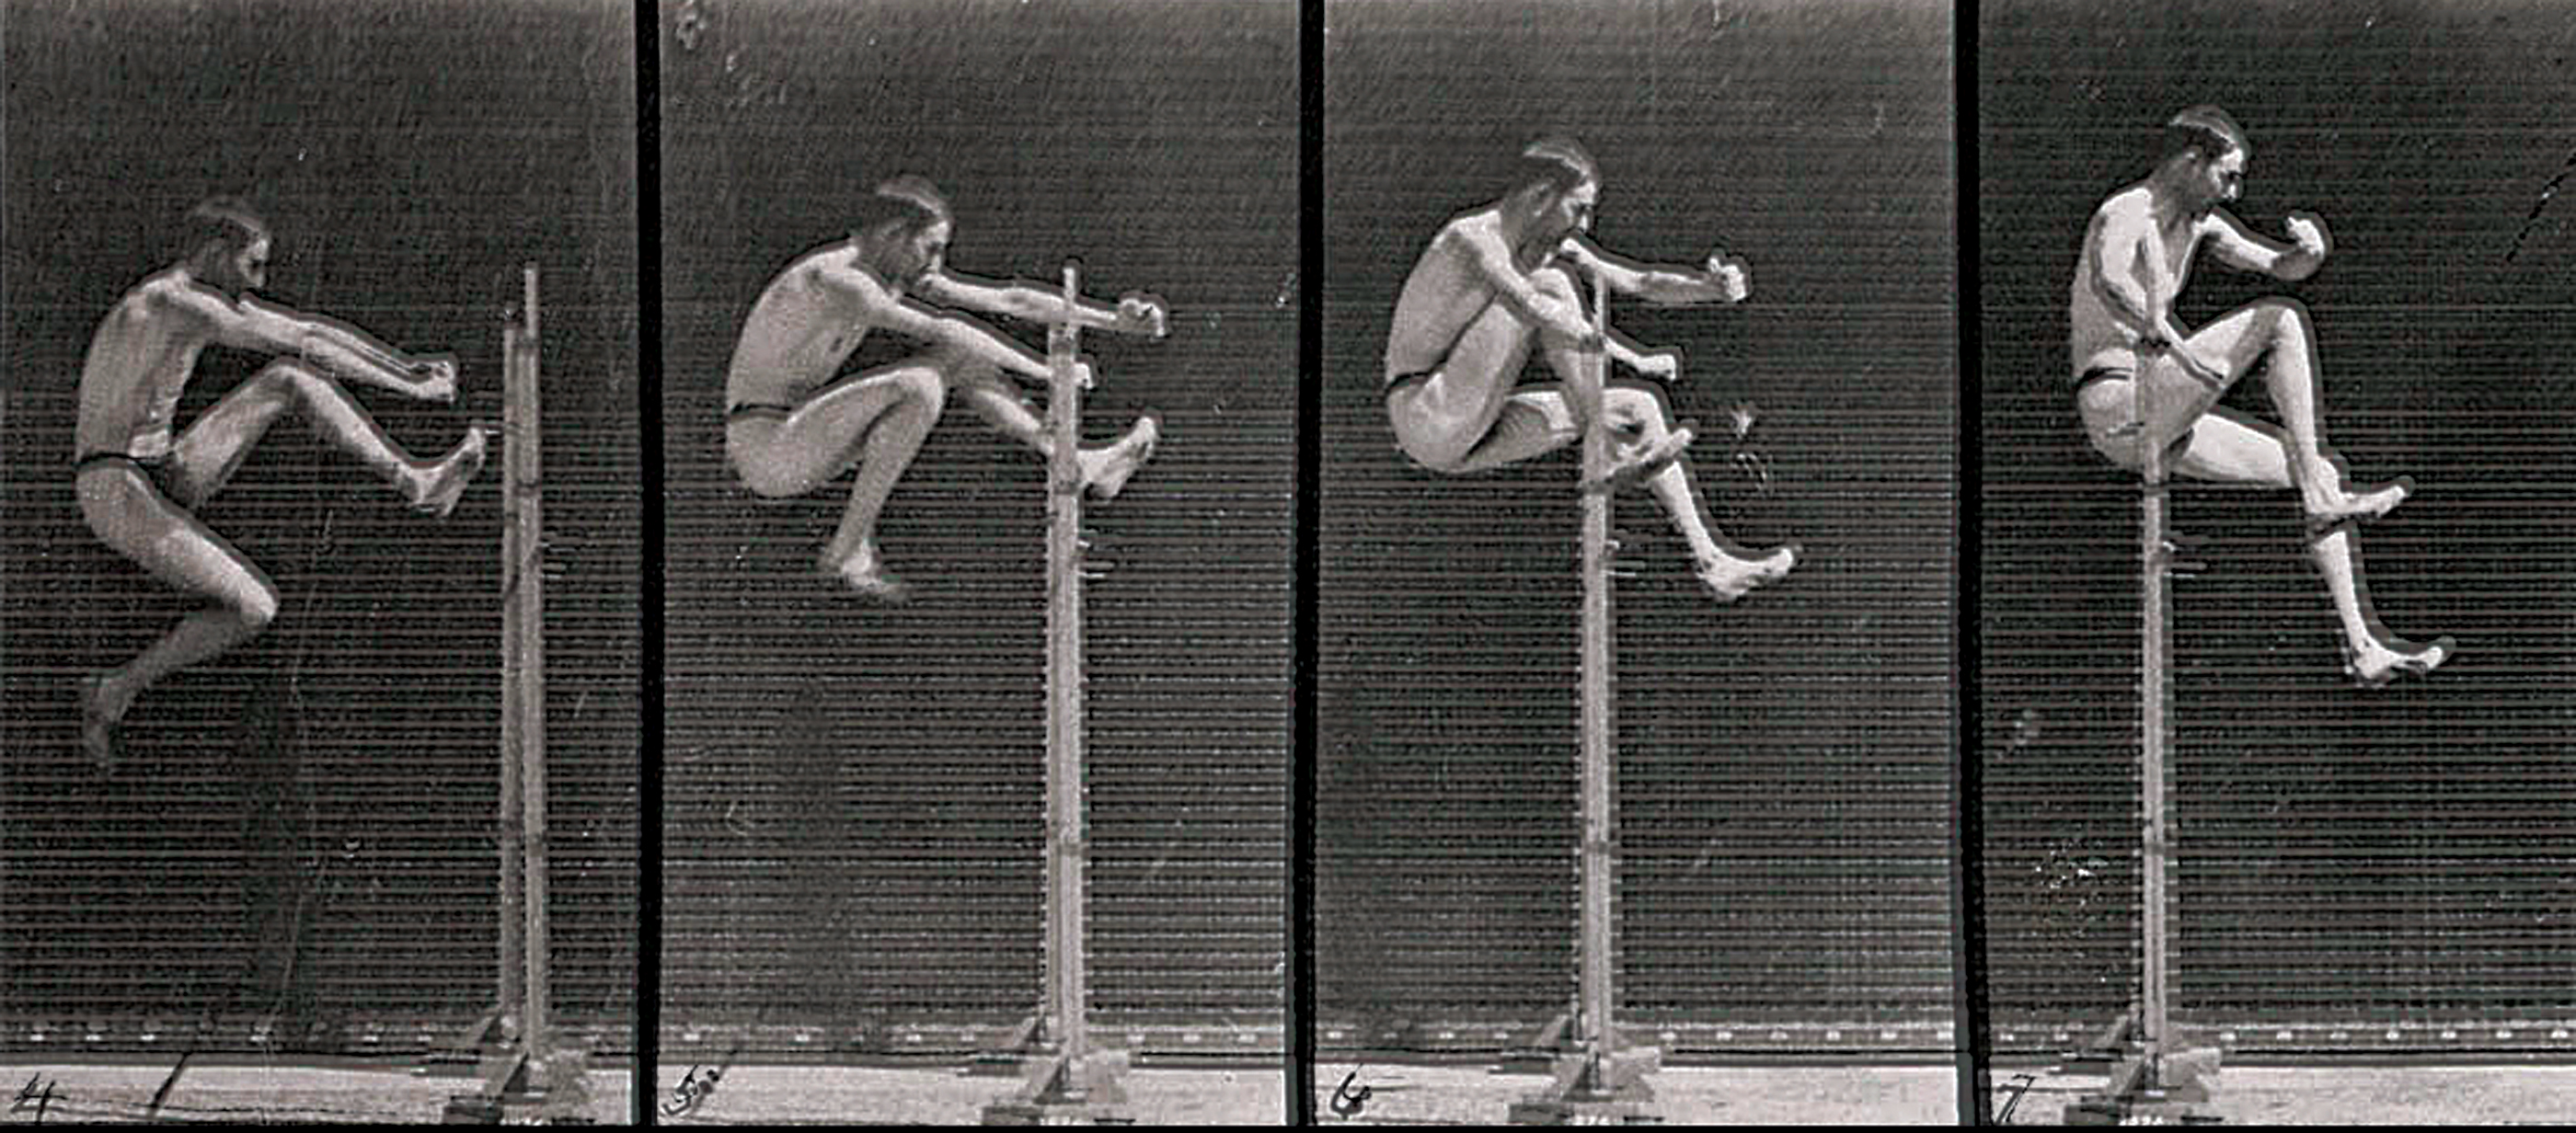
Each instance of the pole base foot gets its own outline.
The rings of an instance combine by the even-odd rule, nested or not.
[[[1135,1124],[1135,1116],[1119,1083],[1127,1070],[1128,1060],[1124,1053],[1096,1051],[1076,1059],[1054,1054],[1034,1057],[1026,1064],[1022,1087],[1010,1097],[987,1105],[982,1112],[981,1125]]]
[[[2103,1092],[2080,1099],[2065,1110],[2064,1125],[2129,1124],[2218,1124],[2224,1120],[2209,1111],[2219,1069],[2220,1052],[2217,1048],[2199,1047],[2173,1051],[2152,1059],[2143,1054],[2120,1063],[2113,1071],[2109,1085]]]
[[[1645,1079],[1660,1067],[1660,1050],[1652,1048],[1620,1049],[1605,1054],[1588,1052],[1567,1055],[1556,1062],[1554,1082],[1510,1105],[1509,1124],[1561,1125],[1566,1124],[1659,1124],[1663,1120],[1655,1105],[1655,1095]]]

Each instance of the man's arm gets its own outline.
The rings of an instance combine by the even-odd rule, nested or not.
[[[2319,218],[2307,212],[2292,212],[2286,224],[2296,245],[2286,245],[2256,234],[2224,210],[2215,210],[2202,224],[2203,235],[2211,242],[2213,254],[2221,261],[2245,271],[2267,274],[2292,283],[2314,274],[2331,247]]]
[[[1608,356],[1642,376],[1668,382],[1678,376],[1679,355],[1672,351],[1646,352],[1644,348],[1621,332],[1612,329],[1607,332],[1605,344]]]
[[[1591,273],[1615,292],[1637,295],[1656,305],[1677,306],[1741,302],[1750,291],[1745,265],[1718,252],[1713,253],[1708,264],[1699,269],[1646,265],[1609,253],[1582,237],[1567,237],[1559,251],[1577,266]]]
[[[982,278],[943,267],[925,278],[917,290],[925,297],[947,305],[1049,325],[1057,323],[1064,312],[1062,293],[1021,283]],[[1132,293],[1114,307],[1077,297],[1074,320],[1085,329],[1163,337],[1165,310],[1157,298]]]
[[[1007,373],[1035,382],[1047,381],[1052,374],[1044,360],[1020,344],[964,316],[935,312],[893,294],[866,272],[847,265],[817,268],[821,282],[857,301],[866,323],[918,341],[956,348]]]
[[[333,377],[431,400],[448,400],[455,395],[455,376],[452,362],[415,362],[358,331],[329,319],[305,315],[246,296],[229,300],[204,287],[184,286],[173,290],[177,302],[212,327],[214,340],[227,346],[300,359],[319,367]]]

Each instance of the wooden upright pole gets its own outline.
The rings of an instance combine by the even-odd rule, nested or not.
[[[1080,537],[1082,480],[1078,449],[1081,391],[1077,378],[1079,264],[1069,261],[1063,269],[1063,320],[1049,332],[1050,515],[1047,566],[1048,576],[1047,891],[1047,999],[1059,1055],[1076,1065],[1089,1049],[1085,990],[1084,723]]]
[[[1612,810],[1614,740],[1610,525],[1613,497],[1607,478],[1612,459],[1610,434],[1604,416],[1607,358],[1606,337],[1593,353],[1580,396],[1585,416],[1582,461],[1585,490],[1581,492],[1583,593],[1580,692],[1580,805],[1582,813],[1582,844],[1580,854],[1579,1037],[1591,1054],[1608,1054],[1615,1039],[1611,1017],[1616,1008],[1612,973],[1613,927],[1611,902],[1614,872]],[[1597,338],[1607,334],[1607,290],[1596,277],[1592,289],[1592,328]]]
[[[2142,849],[2142,974],[2139,1031],[2151,1074],[2168,1036],[2168,988],[2167,857],[2169,838],[2165,780],[2171,722],[2170,657],[2170,603],[2167,588],[2165,452],[2155,438],[2151,381],[2154,357],[2144,359],[2134,383],[2142,472],[2141,525],[2141,772],[2144,826]]]
[[[525,850],[523,756],[527,744],[522,711],[522,567],[530,558],[519,517],[521,505],[514,487],[522,481],[523,429],[517,402],[525,315],[503,328],[503,498],[504,520],[502,562],[502,700],[498,853],[501,906],[498,921],[498,982],[497,1019],[513,1041],[526,1035],[524,855]]]
[[[515,610],[516,692],[510,705],[517,720],[518,751],[511,753],[520,766],[524,876],[524,987],[523,1050],[540,1054],[547,1048],[549,1003],[548,879],[543,607],[543,536],[539,417],[540,329],[537,266],[525,265],[522,323],[508,367],[506,447],[509,471],[510,528],[516,543],[511,593]]]

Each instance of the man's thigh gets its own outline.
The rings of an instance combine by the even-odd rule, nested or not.
[[[83,514],[92,530],[104,543],[169,586],[240,609],[256,605],[275,592],[273,584],[255,564],[183,508],[162,495],[138,467],[108,462],[82,471],[77,487]]]
[[[728,455],[738,474],[758,494],[775,496],[800,495],[844,473],[858,458],[864,438],[877,419],[907,396],[896,372],[917,364],[907,361],[846,378],[812,394],[792,410],[782,413],[746,412],[727,419]]]

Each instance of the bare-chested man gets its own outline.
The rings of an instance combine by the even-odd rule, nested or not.
[[[966,315],[926,307],[916,299],[1043,323],[1059,321],[1063,304],[1059,292],[977,278],[947,269],[943,259],[954,229],[949,204],[927,178],[907,175],[878,186],[851,238],[800,256],[766,287],[747,319],[728,373],[727,451],[730,464],[751,492],[773,498],[807,494],[857,464],[856,483],[838,529],[819,557],[822,573],[868,598],[901,603],[910,588],[886,571],[873,533],[880,510],[952,395],[961,398],[998,430],[1045,457],[1053,447],[1042,417],[1005,375],[1043,384],[1051,374],[1044,359]],[[1151,455],[1159,433],[1159,419],[1147,413],[1121,441],[1079,452],[1084,484],[1099,498],[1110,499]],[[1083,302],[1076,317],[1084,327],[1160,337],[1165,333],[1165,310],[1151,297],[1130,294],[1114,308]],[[870,330],[881,328],[925,344],[929,350],[891,365],[834,381],[833,376]],[[1080,365],[1078,381],[1091,384],[1088,363]]]
[[[453,402],[458,381],[452,359],[407,357],[347,326],[264,303],[249,293],[264,286],[272,242],[267,225],[239,199],[215,198],[189,213],[197,240],[184,260],[141,281],[124,295],[95,331],[81,376],[75,450],[77,494],[85,520],[102,541],[164,582],[210,601],[124,665],[82,682],[83,746],[106,772],[119,755],[119,725],[135,698],[158,679],[250,639],[276,616],[279,596],[263,572],[191,513],[226,482],[274,422],[293,413],[333,446],[357,458],[419,511],[444,518],[481,466],[487,440],[479,425],[439,461],[418,461],[394,443],[340,383],[359,382],[429,401]],[[174,435],[174,412],[202,350],[213,344],[281,356]]]
[[[2306,308],[2287,298],[2259,299],[2190,332],[2175,319],[2172,305],[2187,281],[2194,254],[2205,242],[2221,264],[2294,282],[2315,272],[2331,246],[2317,217],[2293,212],[2286,224],[2294,247],[2256,235],[2220,206],[2238,197],[2249,151],[2243,132],[2223,111],[2204,105],[2183,111],[2167,124],[2166,154],[2150,177],[2109,197],[2093,215],[2071,289],[2071,350],[2078,408],[2095,448],[2122,467],[2139,468],[2142,454],[2135,381],[2143,371],[2151,398],[2144,439],[2165,450],[2171,471],[2198,479],[2296,488],[2316,536],[2310,547],[2344,629],[2347,672],[2359,682],[2376,686],[2404,672],[2429,672],[2449,657],[2451,638],[2419,646],[2385,634],[2358,586],[2354,522],[2384,514],[2409,494],[2407,481],[2354,492],[2321,437],[2317,353]],[[2217,405],[2222,393],[2268,355],[2265,386],[2284,423],[2279,428]]]
[[[1737,302],[1748,293],[1744,266],[1714,254],[1704,269],[1644,267],[1604,253],[1584,238],[1599,198],[1601,181],[1592,158],[1572,140],[1548,137],[1524,149],[1520,183],[1501,200],[1450,220],[1418,259],[1398,299],[1386,355],[1385,400],[1398,445],[1414,460],[1434,472],[1464,475],[1531,459],[1580,439],[1586,423],[1571,391],[1597,350],[1646,377],[1669,382],[1678,376],[1678,359],[1670,352],[1647,354],[1614,331],[1602,342],[1594,335],[1571,273],[1588,271],[1601,285],[1663,306]],[[1692,431],[1674,426],[1660,390],[1623,381],[1603,388],[1603,411],[1617,438],[1617,477],[1644,480],[1692,548],[1700,581],[1722,602],[1784,577],[1797,560],[1794,544],[1754,558],[1736,553],[1706,516],[1682,456]],[[1519,379],[1535,343],[1558,379],[1522,386]]]

